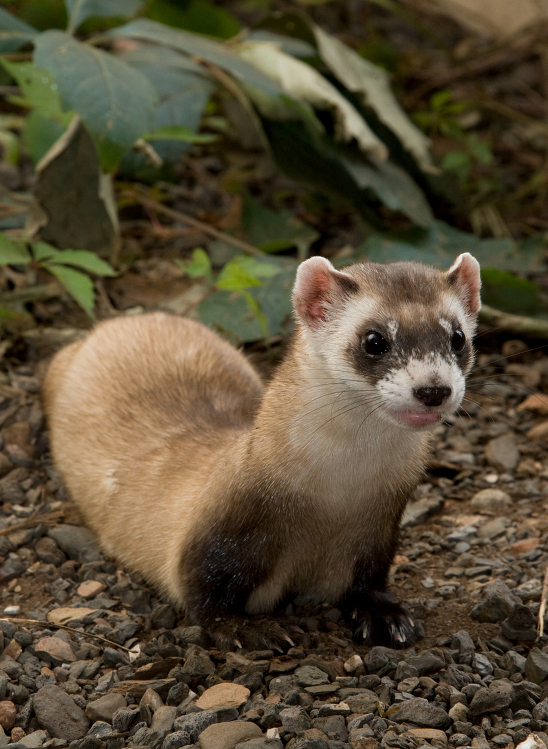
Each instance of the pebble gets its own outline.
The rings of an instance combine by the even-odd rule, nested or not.
[[[442,495],[435,495],[420,499],[416,501],[408,503],[403,515],[401,523],[403,528],[420,524],[442,507],[444,501]]]
[[[17,711],[14,703],[8,700],[0,701],[0,726],[6,731],[10,731],[14,727],[17,715]]]
[[[85,712],[88,718],[92,721],[103,721],[108,723],[112,723],[113,716],[116,711],[127,706],[126,701],[122,695],[115,693],[110,693],[98,699],[88,703]]]
[[[77,590],[77,594],[87,600],[91,599],[95,597],[106,590],[107,590],[107,586],[103,583],[99,581],[93,580],[86,580],[78,586]]]
[[[518,464],[520,458],[520,454],[513,434],[506,434],[489,441],[485,448],[485,456],[489,464],[501,472],[512,472]]]
[[[247,701],[251,691],[244,686],[237,684],[228,682],[224,682],[213,686],[206,690],[196,701],[196,706],[204,710],[210,709],[219,706],[233,707],[238,709]]]
[[[451,720],[445,710],[430,703],[426,699],[420,698],[412,698],[402,703],[390,715],[391,719],[397,722],[411,722],[425,727],[447,729],[451,724]]]
[[[76,658],[69,644],[59,637],[52,636],[43,638],[38,641],[35,646],[35,652],[38,658],[42,658],[55,666],[64,663],[70,663],[75,662]]]
[[[482,598],[471,611],[471,616],[478,621],[494,623],[502,621],[508,617],[517,601],[511,590],[506,584],[499,580],[487,584],[482,591]]]
[[[262,731],[256,724],[249,722],[234,721],[236,722],[209,725],[199,736],[201,749],[233,749],[236,745],[249,739],[262,737]]]
[[[469,706],[469,711],[470,715],[475,716],[487,713],[493,713],[501,711],[511,704],[511,695],[500,691],[483,687],[481,687],[475,694]]]
[[[493,488],[488,488],[477,492],[472,498],[470,502],[472,509],[479,512],[486,511],[497,511],[504,510],[511,506],[512,502],[510,495],[502,490]]]
[[[505,532],[506,528],[512,523],[506,516],[500,516],[488,521],[488,522],[478,529],[478,536],[481,538],[490,540],[496,538]]]
[[[86,527],[67,524],[61,524],[48,529],[48,536],[54,540],[63,552],[65,552],[70,559],[90,561],[91,556],[101,557],[100,552],[94,533]]]

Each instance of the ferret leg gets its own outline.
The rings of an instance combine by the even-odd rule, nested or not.
[[[396,539],[382,548],[373,549],[356,563],[353,584],[345,596],[340,606],[353,626],[357,625],[354,632],[354,638],[366,644],[380,644],[395,647],[409,647],[417,641],[418,637],[414,622],[405,609],[387,588],[388,573],[395,551]]]
[[[246,607],[250,594],[272,574],[280,552],[273,538],[264,532],[265,520],[253,519],[237,526],[229,517],[194,541],[184,556],[183,565],[186,571],[186,613],[192,622],[205,628],[220,649],[232,649],[244,646],[251,649],[272,648],[278,649],[293,644],[287,633],[273,619],[246,616]]]

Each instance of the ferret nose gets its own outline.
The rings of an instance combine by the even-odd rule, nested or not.
[[[421,388],[417,388],[413,390],[413,395],[422,403],[426,406],[431,407],[440,406],[451,394],[451,387],[423,387]]]

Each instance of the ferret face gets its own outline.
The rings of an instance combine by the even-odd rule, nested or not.
[[[350,266],[341,274],[321,258],[313,258],[301,266],[294,292],[294,303],[297,314],[303,324],[306,338],[328,374],[339,381],[344,380],[347,390],[364,394],[364,404],[381,419],[411,430],[428,429],[459,407],[465,390],[465,379],[474,358],[472,343],[479,306],[479,265],[469,254],[460,256],[447,274],[415,263],[399,263],[387,266],[372,264]],[[314,265],[307,270],[306,263]]]

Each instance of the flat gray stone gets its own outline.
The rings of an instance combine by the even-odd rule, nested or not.
[[[510,694],[485,687],[481,687],[474,696],[469,706],[469,715],[476,716],[487,713],[494,713],[503,710],[511,704],[512,699]]]
[[[18,743],[22,744],[29,749],[38,749],[48,738],[48,733],[44,730],[38,730],[30,733],[20,739]]]
[[[476,511],[482,512],[484,511],[495,512],[508,509],[512,504],[510,495],[499,489],[491,488],[487,488],[476,493],[471,500],[471,507]]]
[[[48,529],[48,536],[53,539],[62,550],[72,559],[80,561],[82,552],[92,552],[100,554],[100,550],[95,535],[88,528],[66,524],[60,524]]]
[[[42,658],[52,665],[57,666],[66,663],[73,663],[76,659],[74,654],[69,644],[57,636],[42,637],[35,645],[35,653],[38,658]]]
[[[548,676],[548,655],[537,648],[533,648],[528,655],[525,664],[525,676],[527,680],[540,685]]]
[[[173,706],[163,706],[158,708],[154,714],[151,725],[151,729],[165,735],[171,731],[175,720],[177,716],[177,708]]]
[[[442,496],[437,494],[432,496],[426,497],[408,504],[404,512],[401,523],[402,527],[414,526],[423,522],[431,515],[442,507],[444,500]]]
[[[504,516],[499,516],[494,518],[478,529],[478,536],[481,538],[491,540],[503,534],[511,523],[510,519]]]
[[[297,682],[300,686],[307,687],[317,686],[329,683],[329,678],[325,672],[314,666],[303,666],[296,669],[295,674]]]
[[[52,737],[64,739],[70,742],[81,738],[88,732],[89,720],[82,709],[76,705],[73,699],[63,690],[57,686],[50,685],[41,688],[35,693],[33,702],[35,714],[40,726],[49,732]]]
[[[504,621],[508,617],[518,600],[507,585],[501,581],[497,580],[487,584],[483,589],[482,594],[482,600],[478,602],[471,612],[471,617],[481,622],[494,623]]]

